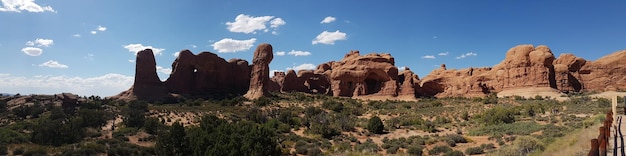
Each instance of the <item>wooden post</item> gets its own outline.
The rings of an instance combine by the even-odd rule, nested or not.
[[[598,139],[591,139],[591,149],[588,154],[588,156],[599,156],[599,148]]]
[[[598,137],[599,147],[599,154],[603,156],[605,156],[607,153],[607,146],[606,141],[607,143],[606,136],[606,128],[603,126],[599,128],[599,131],[600,133]]]

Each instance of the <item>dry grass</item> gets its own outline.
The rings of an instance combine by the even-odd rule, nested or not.
[[[580,129],[573,132],[569,133],[565,136],[561,138],[556,139],[553,143],[549,144],[543,152],[536,155],[555,156],[562,156],[569,155],[567,156],[585,155],[589,152],[590,148],[590,140],[598,137],[598,130],[601,125],[602,124],[596,123],[594,125],[584,129]]]

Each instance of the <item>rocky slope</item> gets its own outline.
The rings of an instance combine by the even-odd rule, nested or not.
[[[277,72],[270,79],[268,65],[273,60],[271,44],[260,44],[254,54],[253,66],[244,60],[234,59],[227,62],[213,53],[205,52],[195,55],[187,50],[182,51],[172,65],[173,70],[170,76],[165,82],[161,82],[156,75],[156,64],[151,50],[147,49],[137,54],[135,82],[131,88],[113,97],[122,99],[159,100],[177,95],[188,96],[204,96],[209,97],[230,94],[242,95],[247,92],[246,97],[253,99],[266,95],[268,91],[287,92],[304,92],[349,97],[369,95],[415,97],[425,96],[430,97],[472,97],[510,90],[529,88],[550,88],[562,92],[583,92],[621,90],[626,90],[626,64],[619,61],[626,59],[626,50],[613,53],[594,61],[589,61],[571,54],[563,54],[556,58],[547,46],[519,45],[508,50],[503,61],[492,67],[458,69],[448,69],[443,65],[421,79],[408,68],[400,72],[396,66],[394,58],[389,54],[373,54],[361,55],[359,51],[350,51],[341,61],[332,61],[318,65],[316,70]]]

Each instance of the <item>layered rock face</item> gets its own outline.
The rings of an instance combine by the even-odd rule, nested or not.
[[[626,59],[626,49],[603,57],[595,61],[587,61],[580,69],[577,73],[580,77],[578,81],[582,82],[582,91],[613,91],[615,90],[622,91],[626,90],[626,63],[622,62]]]
[[[273,50],[271,44],[262,44],[257,47],[254,53],[253,60],[253,65],[250,79],[248,92],[243,96],[249,99],[257,99],[264,96],[268,94],[269,88],[270,90],[269,65],[273,58]]]
[[[394,58],[389,54],[379,54],[373,53],[362,56],[359,51],[351,51],[340,61],[332,61],[318,65],[316,70],[301,70],[297,73],[291,69],[286,73],[278,71],[272,79],[276,86],[280,86],[278,90],[282,92],[300,92],[326,94],[337,96],[341,96],[350,97],[368,95],[397,96],[406,96],[415,97],[415,92],[419,87],[419,78],[408,68],[400,73],[398,73],[398,68],[394,66]]]
[[[473,68],[457,70],[449,70],[443,67],[435,70],[421,80],[421,89],[417,91],[419,95],[428,96],[444,97],[463,96],[483,96],[487,94],[511,89],[524,88],[549,87],[565,93],[570,92],[581,92],[596,91],[600,92],[614,90],[626,90],[626,64],[618,62],[626,58],[626,51],[617,52],[594,61],[589,61],[571,54],[563,54],[556,59],[549,48],[545,46],[520,45],[510,49],[507,53],[505,59],[500,63],[491,68]]]

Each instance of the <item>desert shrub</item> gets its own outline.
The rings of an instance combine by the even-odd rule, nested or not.
[[[443,154],[445,156],[464,156],[463,152],[455,150],[453,151],[449,151]]]
[[[42,147],[33,147],[35,148],[30,148],[25,151],[24,151],[22,155],[25,156],[38,156],[47,155],[47,149]]]
[[[382,134],[384,129],[384,126],[381,119],[377,116],[373,116],[375,117],[370,118],[368,122],[368,124],[366,128],[371,132],[377,134]]]
[[[143,127],[146,132],[146,133],[156,135],[158,132],[159,128],[165,126],[156,118],[152,117],[147,119],[146,119],[144,123]]]
[[[414,145],[407,148],[407,153],[414,156],[422,156],[423,154],[423,147],[421,146]]]
[[[483,154],[484,152],[482,147],[469,147],[471,148],[467,148],[465,151],[465,154],[470,155],[474,155]]]
[[[24,134],[16,132],[12,130],[4,128],[0,128],[0,144],[13,144],[24,143],[28,141],[28,138]]]
[[[493,125],[505,123],[511,123],[515,122],[515,111],[511,109],[504,108],[504,107],[499,106],[492,109],[486,111],[482,114],[481,119],[482,122],[488,125]]]
[[[467,143],[467,141],[463,136],[456,134],[448,134],[450,135],[446,135],[446,138],[455,142],[456,143]]]
[[[544,147],[539,140],[533,137],[529,136],[521,136],[517,138],[512,144],[518,148],[522,155],[525,155],[537,150],[542,150],[545,148]]]
[[[490,94],[483,99],[483,103],[486,104],[497,104],[498,102],[498,100],[497,93],[492,93]]]
[[[265,97],[261,97],[257,99],[252,102],[257,106],[267,106],[273,104],[273,103],[272,99]]]
[[[448,146],[439,145],[434,147],[432,147],[434,148],[429,151],[429,155],[438,155],[444,153],[446,153],[452,151],[452,149]]]
[[[469,135],[472,135],[477,136],[481,135],[500,136],[505,134],[512,135],[529,135],[534,132],[541,130],[543,126],[538,124],[535,122],[518,122],[510,124],[490,125],[478,128],[479,129],[470,130]]]
[[[22,147],[21,147],[14,149],[13,152],[14,155],[22,155],[24,153],[25,149]]]
[[[365,153],[375,153],[379,151],[381,151],[380,150],[379,146],[370,139],[369,138],[366,142],[359,144],[355,145],[354,149],[356,150],[354,151]]]
[[[331,110],[335,112],[339,112],[343,111],[343,104],[337,101],[333,100],[326,100],[322,103],[322,107],[326,109]]]
[[[598,107],[611,107],[611,101],[609,99],[603,98],[598,98],[596,102]]]
[[[386,153],[389,154],[396,154],[399,148],[398,146],[392,146],[386,150]]]
[[[7,145],[4,144],[0,144],[0,155],[8,155],[8,150]]]
[[[145,113],[148,112],[148,103],[144,101],[131,101],[125,109],[124,118],[124,124],[128,127],[139,127],[143,126],[145,119]]]
[[[481,144],[480,147],[485,150],[494,149],[495,149],[495,147],[493,143],[488,143],[490,144]]]

